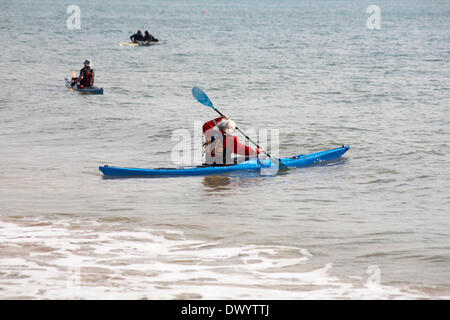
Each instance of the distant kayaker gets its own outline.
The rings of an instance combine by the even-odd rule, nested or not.
[[[141,30],[138,30],[137,33],[130,36],[130,40],[134,43],[137,43],[137,41],[144,41],[144,37]]]
[[[203,126],[203,133],[206,139],[205,147],[206,159],[206,164],[210,165],[235,164],[239,162],[239,158],[233,158],[232,154],[245,156],[244,160],[248,159],[249,157],[256,156],[264,150],[257,148],[257,149],[247,146],[239,141],[237,137],[234,133],[236,126],[235,122],[226,116],[225,116],[206,122]]]
[[[95,73],[93,69],[92,70],[93,65],[92,61],[90,59],[86,59],[84,62],[84,67],[80,70],[79,77],[77,78],[72,78],[72,87],[76,84],[78,83],[79,88],[88,88],[93,86],[94,82]]]
[[[159,40],[151,35],[148,30],[146,30],[144,36],[144,41],[153,42],[158,42]]]

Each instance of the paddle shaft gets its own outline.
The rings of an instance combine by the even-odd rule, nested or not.
[[[218,109],[216,109],[211,101],[207,95],[200,88],[195,86],[192,90],[192,93],[195,99],[202,104],[213,109],[224,118],[225,115],[221,113]],[[272,158],[270,154],[263,150],[262,149],[258,144],[251,139],[241,130],[237,127],[235,128],[242,134],[251,142],[258,148],[262,150],[264,154],[265,154],[270,158],[278,161],[279,167],[280,168],[287,168],[287,166],[283,164],[281,160]]]
[[[270,158],[272,158],[270,154],[265,151],[255,142],[249,137],[240,129],[237,126],[236,129],[237,130],[247,139],[254,144],[257,148],[261,149],[264,154],[265,154]],[[214,110],[223,117],[226,116],[220,112],[217,108],[213,107]]]

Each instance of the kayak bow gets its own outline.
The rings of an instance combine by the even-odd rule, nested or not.
[[[273,159],[267,159],[263,160],[257,159],[251,159],[239,164],[226,166],[198,166],[175,168],[157,168],[153,169],[131,168],[112,167],[107,165],[98,167],[105,177],[119,177],[123,178],[138,177],[163,177],[186,176],[192,176],[218,174],[239,171],[256,171],[271,166]],[[282,163],[287,167],[305,167],[327,161],[334,160],[340,158],[343,154],[349,150],[350,146],[346,145],[338,148],[309,154],[303,155],[299,155],[289,158],[281,158]]]

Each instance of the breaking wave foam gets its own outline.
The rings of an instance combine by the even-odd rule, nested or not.
[[[293,247],[252,245],[226,246],[216,243],[186,239],[183,233],[178,231],[141,228],[138,232],[129,227],[121,227],[116,223],[84,219],[78,220],[66,218],[53,221],[42,221],[36,218],[23,218],[16,221],[0,221],[0,298],[5,299],[21,298],[26,299],[387,299],[398,298],[405,299],[428,298],[419,292],[406,292],[396,288],[370,283],[355,284],[344,281],[330,274],[332,263],[318,269],[313,269],[307,264],[312,255],[305,249]]]

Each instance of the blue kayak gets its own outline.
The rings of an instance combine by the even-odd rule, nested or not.
[[[76,91],[83,93],[90,94],[103,94],[103,88],[93,87],[83,88],[79,88],[76,86],[72,87],[71,84],[71,80],[66,78],[65,79],[65,84],[68,89],[72,88]]]
[[[117,177],[121,178],[144,177],[163,177],[186,176],[209,175],[226,173],[240,171],[255,171],[271,167],[277,160],[267,159],[263,160],[257,159],[251,159],[242,163],[234,165],[216,166],[199,166],[175,168],[159,168],[151,169],[115,167],[106,165],[98,167],[105,177]],[[338,148],[304,155],[298,155],[293,157],[280,159],[283,164],[287,167],[304,167],[340,158],[343,154],[349,150],[350,146],[346,145]]]

